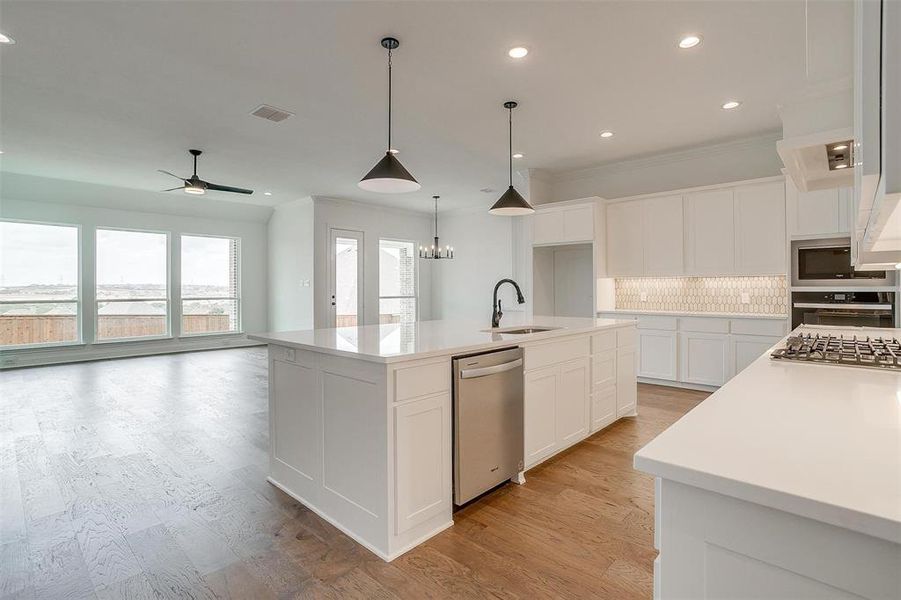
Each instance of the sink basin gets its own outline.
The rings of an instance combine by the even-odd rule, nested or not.
[[[496,333],[520,335],[536,333],[562,329],[559,327],[531,326],[522,326],[524,327],[491,329],[485,331]]]

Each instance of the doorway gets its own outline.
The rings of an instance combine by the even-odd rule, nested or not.
[[[363,314],[364,250],[364,235],[362,231],[338,229],[330,229],[329,244],[329,277],[330,327],[351,327],[364,324]]]

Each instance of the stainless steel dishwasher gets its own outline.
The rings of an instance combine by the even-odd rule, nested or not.
[[[523,468],[524,441],[523,398],[523,352],[521,347],[474,355],[453,358],[454,432],[454,504],[461,505],[503,482],[516,476]]]

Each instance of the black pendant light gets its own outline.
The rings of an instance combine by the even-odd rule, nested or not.
[[[518,106],[517,101],[506,101],[503,106],[509,111],[509,146],[508,150],[509,166],[509,187],[489,210],[490,214],[502,216],[520,216],[534,213],[534,209],[514,188],[512,182],[512,110]]]
[[[419,246],[419,257],[422,259],[454,259],[454,249],[448,245],[442,250],[439,240],[438,231],[438,202],[439,196],[435,195],[433,198],[435,202],[435,232],[433,245],[431,247],[425,246]]]
[[[405,193],[419,190],[421,186],[416,180],[403,166],[392,152],[391,141],[392,109],[392,51],[398,48],[399,42],[396,38],[386,37],[381,40],[381,46],[388,50],[388,144],[386,154],[363,178],[358,184],[360,188],[369,191],[381,193]]]

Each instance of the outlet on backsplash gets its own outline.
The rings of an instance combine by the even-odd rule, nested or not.
[[[750,294],[746,292],[742,292],[741,295],[741,303],[744,304],[750,304],[751,300],[750,298]]]
[[[648,300],[648,296],[647,292],[640,292],[640,300],[641,302],[645,302]]]
[[[614,281],[616,309],[624,309],[724,313],[746,313],[785,316],[788,311],[788,290],[786,278],[782,276],[737,276],[733,277],[678,277],[656,278],[652,277],[618,278]]]

